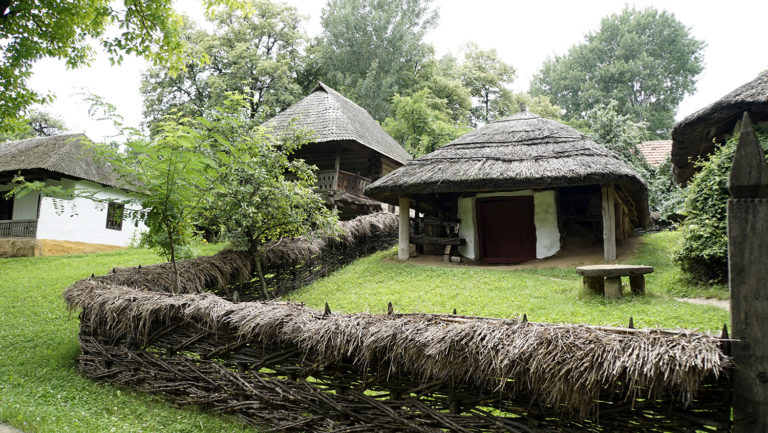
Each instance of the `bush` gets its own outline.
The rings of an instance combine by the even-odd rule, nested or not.
[[[699,171],[692,179],[685,193],[685,198],[682,208],[682,213],[685,218],[681,225],[683,236],[683,243],[675,258],[685,272],[698,280],[720,283],[727,282],[728,270],[727,203],[729,195],[727,186],[738,137],[736,135],[715,151],[708,160],[698,163]],[[756,127],[755,132],[765,152],[768,148],[768,130]]]

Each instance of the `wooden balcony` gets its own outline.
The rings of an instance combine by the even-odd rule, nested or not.
[[[324,170],[317,173],[318,183],[318,190],[322,192],[325,191],[341,191],[359,196],[364,196],[364,188],[371,183],[371,179],[360,176],[356,174],[340,170]]]
[[[36,238],[37,223],[37,219],[25,219],[23,220],[6,220],[0,221],[0,238]]]

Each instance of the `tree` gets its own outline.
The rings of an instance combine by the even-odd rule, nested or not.
[[[464,123],[457,123],[450,118],[451,112],[445,100],[435,97],[427,88],[409,96],[402,97],[396,94],[392,102],[394,113],[394,117],[387,118],[382,125],[383,129],[399,143],[412,155],[416,157],[432,152],[441,146],[469,131],[469,127]]]
[[[288,237],[335,234],[337,229],[336,213],[326,208],[323,199],[313,191],[316,184],[315,167],[308,165],[301,159],[292,159],[291,155],[302,146],[311,140],[312,136],[300,130],[273,137],[267,130],[255,125],[254,121],[236,113],[248,112],[241,100],[231,98],[224,108],[213,113],[203,123],[206,129],[205,144],[220,170],[220,178],[211,185],[208,219],[219,227],[224,238],[230,241],[233,247],[250,252],[255,259],[257,272],[260,278],[263,295],[268,297],[266,283],[261,267],[260,250],[266,242]]]
[[[674,114],[683,97],[695,90],[696,77],[703,69],[703,50],[706,44],[690,36],[690,31],[670,13],[651,8],[640,10],[625,8],[623,12],[604,18],[598,31],[587,35],[584,43],[572,47],[567,54],[545,62],[531,83],[531,94],[549,96],[552,102],[565,109],[565,119],[583,118],[592,107],[601,103],[606,105],[612,100],[617,101],[617,111],[637,122],[648,122],[647,130],[653,137],[662,137],[669,133],[674,121]]]
[[[391,99],[396,94],[408,94],[424,64],[432,57],[432,48],[423,42],[424,33],[436,25],[437,12],[431,9],[431,0],[330,0],[322,12],[322,26],[320,63],[322,79],[329,85],[337,89],[369,112],[373,118],[382,121],[391,114]]]
[[[211,20],[216,30],[212,33],[195,28],[187,22],[181,37],[187,44],[187,56],[190,60],[180,74],[165,65],[151,68],[144,76],[141,90],[144,97],[145,115],[151,123],[171,111],[183,112],[190,116],[198,116],[220,105],[228,92],[237,92],[245,95],[248,103],[249,117],[260,121],[291,105],[302,96],[302,88],[297,82],[297,71],[301,71],[300,48],[305,42],[300,30],[301,19],[295,8],[265,0],[252,0],[247,3],[248,13],[241,10],[226,10],[216,13]]]
[[[461,67],[461,79],[464,85],[469,89],[471,96],[477,99],[479,104],[472,108],[472,116],[474,123],[488,123],[498,117],[502,117],[502,111],[505,105],[508,109],[508,104],[501,103],[506,99],[511,99],[513,93],[505,87],[515,79],[515,69],[510,65],[500,60],[495,49],[487,50],[481,50],[476,43],[468,43],[465,48],[465,55],[464,62]]]
[[[527,93],[520,93],[506,92],[495,103],[497,113],[497,117],[505,117],[518,112],[524,107],[529,111],[541,117],[559,121],[562,115],[562,109],[556,105],[552,104],[547,96],[532,96]]]
[[[53,0],[0,0],[0,40],[4,55],[0,59],[0,86],[3,90],[3,95],[0,99],[0,132],[7,132],[19,124],[14,121],[24,117],[28,108],[35,103],[43,103],[51,100],[51,96],[39,93],[27,87],[33,65],[37,60],[48,57],[63,59],[72,68],[88,64],[93,58],[94,51],[90,39],[97,40],[113,62],[119,63],[125,54],[133,54],[145,57],[156,64],[169,64],[176,67],[182,64],[182,45],[179,39],[179,20],[172,8],[172,0],[162,0],[147,2],[126,0],[120,5],[108,0],[73,0],[64,2]],[[204,5],[209,8],[227,0],[204,0]],[[116,26],[117,32],[106,32],[111,26]]]
[[[22,123],[11,132],[4,134],[0,134],[0,142],[20,140],[30,138],[39,137],[43,137],[61,134],[67,130],[66,126],[62,120],[46,112],[38,110],[32,110],[29,115],[26,122]]]
[[[606,105],[599,104],[586,112],[585,117],[589,131],[588,136],[596,142],[602,144],[615,153],[626,163],[642,174],[647,174],[649,167],[647,163],[640,153],[637,145],[643,141],[646,135],[647,124],[643,122],[635,122],[631,120],[629,115],[619,113],[616,108],[618,104],[613,100]]]

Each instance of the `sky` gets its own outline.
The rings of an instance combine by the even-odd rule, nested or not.
[[[705,68],[698,78],[697,90],[682,101],[676,119],[680,119],[715,101],[737,87],[751,80],[768,67],[768,56],[760,55],[760,44],[765,38],[765,18],[768,14],[768,0],[736,0],[728,2],[708,2],[689,0],[648,0],[629,2],[610,0],[539,0],[535,1],[505,0],[433,0],[441,15],[437,27],[427,34],[426,41],[434,46],[438,56],[448,53],[459,55],[461,46],[471,41],[477,43],[481,49],[496,49],[501,59],[517,69],[517,77],[511,86],[515,91],[527,91],[531,78],[548,58],[566,54],[569,48],[584,41],[585,35],[598,29],[602,18],[622,11],[626,5],[640,9],[651,7],[670,12],[689,29],[692,36],[707,43],[704,53]],[[128,57],[121,65],[112,66],[104,55],[98,55],[90,67],[68,70],[60,60],[44,59],[35,64],[30,84],[34,90],[54,93],[56,101],[44,109],[63,120],[72,131],[84,132],[95,141],[108,141],[115,132],[108,122],[90,120],[83,94],[92,93],[115,105],[129,126],[138,126],[142,119],[142,100],[139,91],[142,71],[148,66],[142,59]],[[326,2],[322,0],[287,0],[283,2],[296,7],[300,14],[306,17],[304,28],[309,37],[321,33],[320,15]],[[176,0],[176,8],[199,22],[203,20],[200,2],[193,0]]]

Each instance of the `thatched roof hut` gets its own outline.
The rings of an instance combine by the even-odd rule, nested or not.
[[[34,138],[4,143],[0,143],[0,183],[9,181],[17,172],[23,171],[27,180],[48,177],[59,177],[63,175],[70,178],[86,180],[107,186],[118,186],[118,174],[110,165],[97,161],[94,153],[90,146],[91,140],[83,134],[65,134],[53,136]]]
[[[479,205],[461,202],[467,198],[484,199],[503,193],[516,196],[535,196],[529,207],[548,209],[546,217],[536,210],[529,225],[535,225],[540,244],[543,226],[550,226],[547,236],[551,245],[544,247],[538,246],[536,257],[553,255],[560,247],[561,224],[569,217],[579,218],[578,212],[580,208],[582,222],[599,215],[601,187],[609,188],[620,204],[620,218],[619,224],[625,235],[634,226],[646,225],[649,218],[646,184],[639,174],[625,164],[614,154],[603,146],[593,142],[576,129],[525,111],[484,126],[451,142],[432,153],[411,161],[368,187],[365,192],[371,197],[390,203],[400,203],[403,198],[415,201],[430,212],[456,215],[462,226],[482,225]],[[594,200],[597,200],[597,215],[595,215]],[[446,200],[459,203],[451,206]],[[579,205],[580,200],[587,204],[583,206]],[[548,222],[536,221],[545,218]],[[475,238],[484,236],[476,233]]]
[[[295,155],[318,167],[319,190],[328,200],[330,205],[338,208],[345,217],[381,209],[381,204],[364,196],[364,187],[408,161],[412,158],[396,141],[383,130],[367,111],[323,83],[319,83],[309,95],[268,121],[264,125],[279,134],[289,129],[311,131],[313,141]]]
[[[739,87],[715,102],[686,117],[675,125],[672,131],[673,144],[672,149],[672,158],[675,180],[680,183],[686,183],[696,171],[694,164],[695,160],[705,157],[713,152],[716,146],[723,143],[732,136],[737,124],[745,111],[749,112],[752,119],[755,123],[768,121],[768,70],[760,74],[753,80]]]

